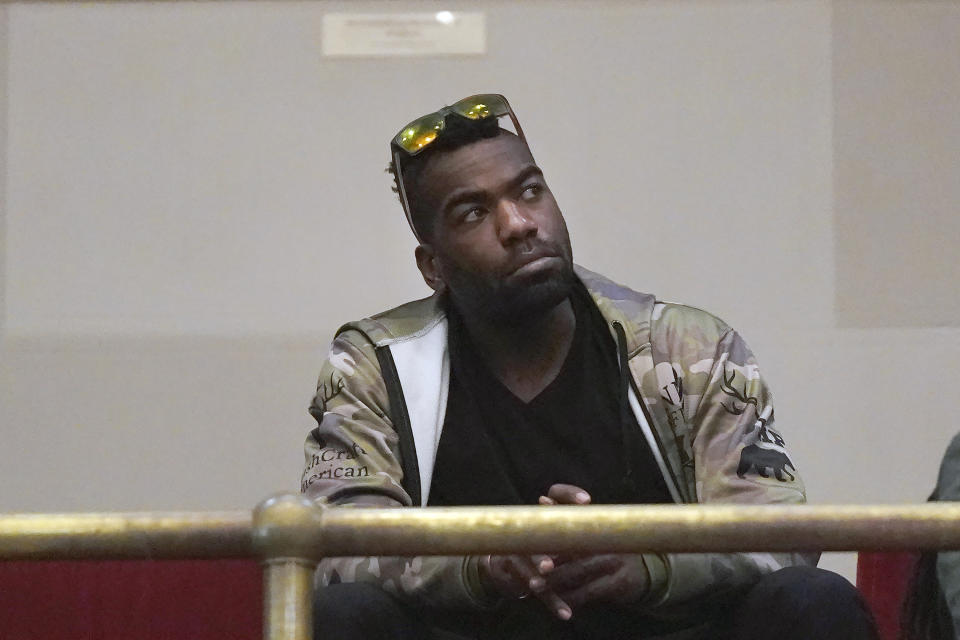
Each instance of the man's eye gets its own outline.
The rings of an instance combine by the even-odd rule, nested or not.
[[[462,213],[460,217],[460,221],[467,223],[479,221],[482,217],[484,213],[483,209],[479,207],[474,207]]]
[[[531,200],[536,198],[542,193],[542,189],[541,185],[537,184],[532,184],[523,188],[521,192],[521,198],[525,200]]]

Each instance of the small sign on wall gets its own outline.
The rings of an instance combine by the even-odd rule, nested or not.
[[[440,11],[428,13],[384,13],[380,14],[352,13],[328,13],[323,16],[322,37],[322,55],[327,56],[415,56],[481,54],[486,52],[485,14],[481,12],[460,12]]]

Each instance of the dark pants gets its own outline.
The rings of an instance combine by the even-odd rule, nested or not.
[[[741,596],[717,605],[698,607],[694,618],[670,621],[622,608],[604,606],[579,608],[569,622],[556,619],[535,599],[511,602],[490,611],[444,611],[411,607],[402,603],[374,585],[358,583],[333,585],[318,591],[315,603],[314,640],[421,640],[501,639],[508,640],[607,640],[620,639],[683,640],[876,640],[878,636],[870,613],[858,592],[847,580],[831,572],[810,567],[790,567],[765,576]]]

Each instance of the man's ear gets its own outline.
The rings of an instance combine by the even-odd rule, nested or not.
[[[417,265],[427,285],[436,292],[441,293],[446,289],[446,285],[443,279],[437,256],[433,247],[428,244],[419,244],[415,250],[415,256]]]

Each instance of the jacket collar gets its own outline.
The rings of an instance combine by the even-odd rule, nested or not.
[[[629,359],[650,343],[650,324],[651,312],[656,301],[653,295],[637,292],[614,282],[600,275],[579,266],[575,266],[575,272],[587,288],[605,319],[612,326],[617,322],[623,326],[627,342],[626,346]]]

